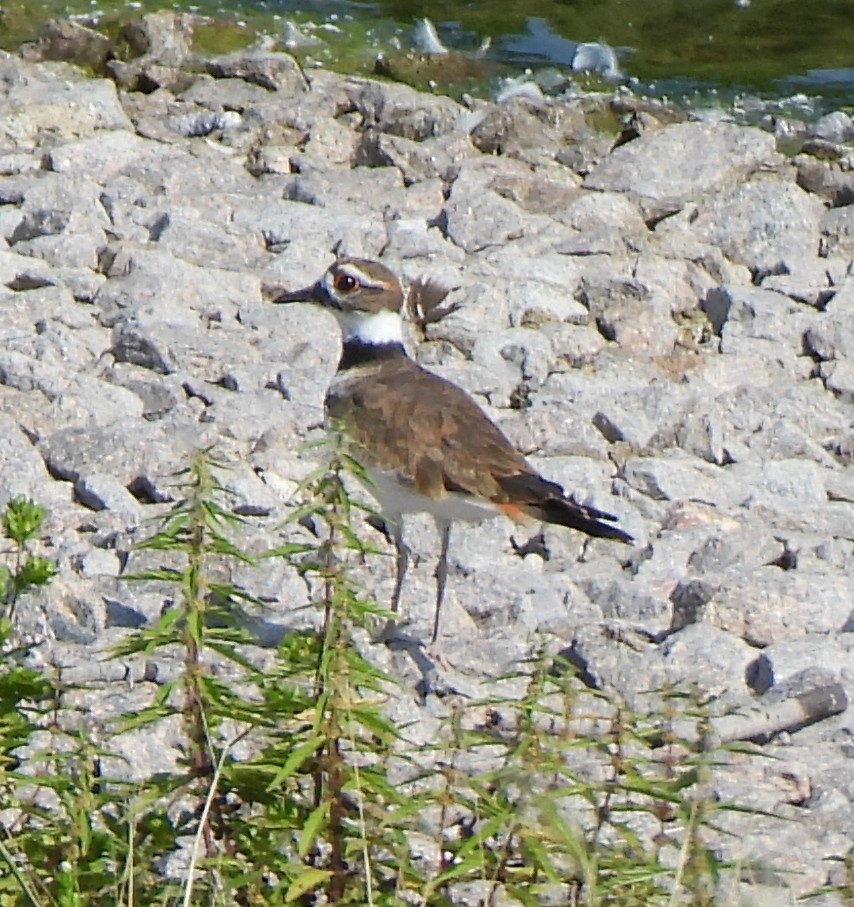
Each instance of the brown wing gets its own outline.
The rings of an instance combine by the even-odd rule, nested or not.
[[[591,535],[629,542],[632,536],[600,520],[614,521],[612,515],[569,501],[560,485],[541,478],[466,392],[442,378],[426,371],[406,357],[387,360],[361,373],[342,377],[330,390],[326,403],[331,418],[341,421],[348,436],[360,447],[372,465],[395,471],[412,482],[421,494],[440,500],[451,490],[489,499],[514,520],[530,517],[571,527]]]
[[[378,467],[396,471],[410,480],[420,492],[439,500],[450,490],[460,491],[494,500],[502,495],[498,477],[516,474],[528,468],[523,458],[468,394],[455,385],[423,369],[408,358],[401,357],[385,361],[359,374],[344,376],[333,385],[327,398],[327,409],[331,417],[341,421],[347,434]]]

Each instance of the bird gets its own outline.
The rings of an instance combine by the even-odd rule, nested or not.
[[[440,551],[435,571],[436,595],[431,644],[437,641],[448,573],[447,564],[451,524],[456,521],[476,522],[502,514],[517,523],[537,521],[564,526],[593,537],[630,545],[634,538],[616,525],[615,515],[573,501],[560,485],[541,476],[464,389],[424,368],[409,356],[404,345],[402,316],[407,306],[401,284],[392,270],[379,261],[349,257],[336,260],[314,284],[299,290],[276,292],[273,303],[310,302],[332,313],[341,328],[342,348],[337,370],[325,397],[326,418],[341,429],[347,448],[368,474],[370,492],[391,532],[396,551],[396,578],[391,600],[392,619],[397,617],[410,555],[403,536],[403,515],[425,511],[433,516],[440,536]]]

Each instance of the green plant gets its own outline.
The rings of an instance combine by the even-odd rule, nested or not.
[[[357,529],[358,506],[348,492],[348,474],[364,478],[358,465],[338,451],[304,485],[305,504],[293,510],[284,529],[290,540],[251,557],[232,540],[243,522],[229,511],[229,493],[217,477],[225,467],[203,452],[178,479],[175,502],[154,534],[138,546],[135,582],[156,583],[171,603],[153,625],[131,632],[115,650],[115,657],[141,656],[173,667],[146,704],[105,726],[74,710],[56,680],[9,661],[0,670],[0,795],[15,814],[0,843],[0,907],[147,907],[151,905],[450,905],[475,896],[482,905],[558,903],[588,907],[714,905],[720,876],[731,868],[716,854],[717,820],[736,805],[716,801],[711,784],[717,762],[728,756],[709,736],[709,704],[692,691],[663,691],[648,713],[629,708],[615,696],[586,688],[569,665],[543,654],[504,679],[515,695],[481,701],[454,700],[438,739],[428,747],[413,745],[407,728],[391,722],[386,705],[402,691],[372,662],[371,634],[388,615],[354,579],[353,563],[374,554]],[[319,615],[316,629],[286,634],[274,652],[262,653],[247,630],[246,609],[262,608],[250,592],[223,578],[236,562],[262,571],[273,558],[282,558],[309,583]],[[133,784],[121,779],[114,752],[123,735],[154,729],[166,721],[177,727],[182,748],[174,769]],[[42,514],[18,503],[4,524],[19,550],[6,587],[20,597],[29,553],[20,551],[38,535]],[[679,736],[687,718],[694,722],[691,741]],[[296,533],[296,524],[313,526],[313,536]]]
[[[30,544],[40,536],[45,516],[44,509],[29,499],[17,497],[8,501],[2,516],[3,535],[13,543],[13,566],[0,565],[0,599],[2,616],[10,621],[14,619],[14,610],[20,596],[30,589],[46,585],[56,575],[56,564],[44,557],[30,552]]]

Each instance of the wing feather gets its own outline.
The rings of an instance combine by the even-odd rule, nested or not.
[[[353,375],[344,374],[332,387],[326,401],[331,418],[340,421],[365,465],[393,472],[428,497],[438,501],[451,491],[488,499],[506,511],[578,529],[586,534],[626,542],[632,541],[631,536],[610,523],[616,519],[613,515],[570,501],[561,486],[540,476],[465,391],[407,358],[400,357]]]
[[[502,494],[497,478],[528,470],[524,458],[464,390],[419,366],[411,360],[401,358],[356,376],[346,376],[333,385],[327,398],[327,410],[333,419],[340,420],[346,433],[364,453],[371,465],[398,472],[424,493],[438,500],[451,489],[492,499]]]

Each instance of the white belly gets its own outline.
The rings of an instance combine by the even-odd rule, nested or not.
[[[421,512],[429,513],[442,521],[461,521],[477,522],[499,515],[499,511],[489,502],[484,502],[462,494],[450,492],[441,500],[434,500],[418,493],[415,489],[400,482],[395,473],[372,469],[369,472],[372,484],[368,486],[371,493],[377,499],[384,514],[392,519],[406,513]]]

